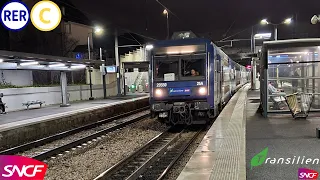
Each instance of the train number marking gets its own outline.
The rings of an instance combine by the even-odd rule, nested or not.
[[[158,83],[157,82],[156,87],[167,87],[167,83]]]
[[[197,86],[201,86],[205,83],[202,82],[197,82]]]

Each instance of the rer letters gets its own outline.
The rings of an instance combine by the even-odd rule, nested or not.
[[[10,11],[8,10],[4,10],[4,21],[27,21],[27,11],[23,10],[14,10]]]

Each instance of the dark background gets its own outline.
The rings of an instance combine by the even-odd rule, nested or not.
[[[103,23],[111,22],[117,25],[145,35],[159,39],[164,39],[166,36],[166,18],[162,13],[164,9],[163,5],[171,11],[170,18],[171,33],[175,31],[186,30],[191,30],[198,34],[207,36],[214,40],[219,40],[227,36],[258,23],[261,19],[266,18],[274,23],[278,23],[289,17],[294,18],[295,23],[289,27],[279,27],[279,36],[281,39],[281,31],[292,34],[297,33],[306,33],[309,31],[298,29],[302,26],[310,25],[310,19],[315,14],[320,13],[320,1],[316,0],[222,0],[218,1],[212,0],[162,0],[158,2],[154,0],[96,0],[89,1],[85,0],[71,0],[77,7],[88,14],[91,18]],[[319,29],[319,26],[311,26],[310,29],[315,28]],[[258,27],[257,31],[261,29],[263,31],[264,27]],[[243,35],[248,36],[248,33]]]
[[[274,23],[279,23],[288,17],[292,17],[294,21],[290,26],[284,25],[279,26],[278,39],[319,37],[320,31],[320,25],[311,25],[310,20],[313,15],[320,13],[320,1],[316,0],[262,0],[225,0],[221,1],[209,0],[163,0],[159,1],[153,0],[59,0],[53,0],[57,5],[66,7],[66,19],[94,26],[95,25],[102,26],[105,30],[103,36],[94,38],[94,44],[96,48],[102,47],[108,51],[111,57],[114,53],[114,31],[117,27],[119,35],[119,45],[137,45],[136,39],[142,44],[150,41],[164,39],[166,36],[166,17],[162,13],[165,8],[169,9],[170,34],[177,31],[182,31],[191,30],[199,36],[209,38],[215,41],[227,38],[231,39],[236,38],[250,38],[251,34],[251,26],[256,25],[254,29],[254,33],[265,32],[273,32],[272,25],[264,26],[259,25],[259,22],[263,17]],[[2,26],[0,26],[0,49],[54,55],[63,55],[66,53],[61,51],[58,42],[55,44],[49,43],[50,39],[63,39],[63,34],[56,31],[50,32],[41,32],[36,30],[30,23],[26,29],[21,32],[15,33],[13,37],[19,37],[8,41],[8,36],[9,32]],[[137,47],[131,48],[119,48],[120,54],[123,54]],[[250,41],[236,43],[242,46],[250,46]],[[38,0],[22,0],[33,4]],[[0,0],[0,6],[7,2],[7,0]],[[219,42],[215,42],[220,46]]]

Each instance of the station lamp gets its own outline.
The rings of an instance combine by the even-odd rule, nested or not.
[[[94,32],[99,35],[100,34],[102,34],[103,30],[101,27],[97,26],[95,27],[94,28]]]
[[[262,19],[260,22],[261,25],[265,25],[270,24],[274,26],[274,36],[275,40],[277,40],[278,32],[278,25],[284,24],[288,25],[292,23],[292,18],[288,18],[286,19],[280,23],[276,24],[270,22],[266,19]]]
[[[292,20],[292,18],[288,18],[284,20],[283,24],[291,24]]]
[[[153,45],[149,44],[147,45],[146,46],[146,50],[150,51],[151,50],[154,48]]]
[[[317,24],[320,20],[320,16],[316,15],[314,15],[311,19],[311,23],[313,24]]]
[[[167,9],[164,9],[163,12],[164,15],[167,15],[168,13]]]
[[[270,23],[266,20],[268,19],[262,19],[260,22],[260,24],[265,25]]]

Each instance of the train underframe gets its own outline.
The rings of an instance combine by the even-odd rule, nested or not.
[[[210,106],[210,104],[204,101],[194,101],[190,102],[157,102],[151,105],[151,112],[153,116],[158,118],[160,121],[164,121],[165,123],[173,125],[182,124],[190,125],[193,124],[206,124],[211,120],[209,119],[214,117],[214,111]]]

